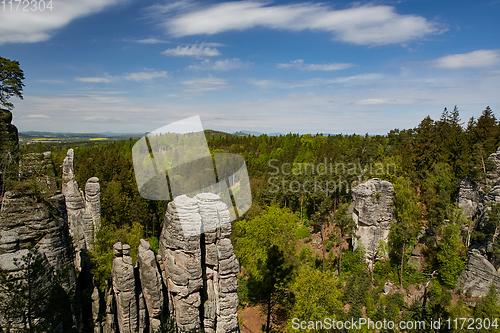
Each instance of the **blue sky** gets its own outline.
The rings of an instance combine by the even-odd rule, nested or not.
[[[200,114],[204,127],[231,132],[242,130],[265,132],[386,134],[390,129],[415,127],[427,115],[438,119],[444,107],[458,106],[464,123],[489,105],[500,117],[500,1],[438,1],[416,0],[354,2],[342,1],[248,1],[52,0],[52,10],[17,11],[6,1],[5,9],[0,2],[0,56],[19,61],[26,77],[23,101],[14,98],[14,123],[23,131],[143,133],[184,118]]]

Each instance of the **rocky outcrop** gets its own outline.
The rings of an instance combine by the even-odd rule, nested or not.
[[[197,200],[184,196],[179,196],[169,203],[165,216],[163,228],[160,238],[160,246],[159,251],[166,273],[166,279],[165,284],[168,290],[168,298],[170,306],[170,311],[174,316],[178,327],[181,331],[196,332],[201,329],[201,325],[199,308],[201,301],[200,291],[203,285],[202,274],[200,238],[199,233],[189,237],[184,236],[183,226],[192,230],[201,230],[201,218],[198,211]]]
[[[457,288],[460,292],[469,294],[473,297],[485,297],[488,293],[489,287],[493,282],[499,292],[500,290],[500,273],[497,272],[494,267],[477,249],[473,249],[469,253],[467,265],[461,273],[457,283]]]
[[[207,332],[238,332],[237,307],[238,303],[236,274],[239,270],[239,265],[229,238],[231,233],[230,214],[225,204],[216,195],[204,193],[192,198],[183,195],[175,198],[168,206],[160,239],[160,253],[163,275],[168,292],[169,310],[173,316],[180,331],[196,332],[203,328]],[[202,233],[205,229],[210,231]]]
[[[239,264],[234,252],[230,239],[231,229],[231,217],[226,205],[214,194],[206,193],[196,195],[203,228],[210,231],[202,234],[202,246],[204,246],[204,265],[202,265],[204,280],[204,291],[202,295],[206,298],[204,305],[204,316],[203,320],[205,333],[231,332],[238,332],[238,326],[237,310],[238,300],[237,289],[238,285],[236,275],[239,271]]]
[[[93,232],[94,236],[93,241],[95,241],[97,233],[101,227],[101,223],[100,221],[101,217],[100,188],[99,179],[96,177],[92,177],[87,180],[85,187],[85,210],[90,216],[93,228]]]
[[[116,302],[116,314],[118,321],[119,333],[125,333],[138,332],[138,315],[136,289],[136,284],[132,259],[130,255],[130,247],[127,243],[122,245],[120,242],[113,244],[113,250],[114,256],[112,268],[112,280],[114,295]]]
[[[72,238],[75,251],[75,266],[78,271],[82,270],[86,260],[85,256],[85,252],[91,249],[97,233],[100,229],[100,191],[99,180],[97,177],[93,177],[88,180],[85,187],[85,195],[80,189],[75,179],[74,162],[74,153],[73,149],[69,149],[62,165],[62,191],[66,200],[66,207],[68,218],[69,231]]]
[[[92,303],[92,318],[94,325],[94,333],[98,333],[102,332],[100,323],[98,321],[100,310],[100,298],[99,291],[97,287],[94,287],[91,297]]]
[[[494,167],[492,170],[487,170],[486,178],[477,183],[467,178],[461,182],[458,194],[458,203],[466,218],[472,221],[470,225],[471,230],[468,229],[469,226],[464,226],[467,232],[468,238],[468,242],[473,230],[485,231],[492,228],[488,226],[490,206],[493,204],[500,203],[500,146],[497,152],[490,154],[488,159]],[[471,241],[467,264],[465,268],[462,272],[457,283],[457,289],[463,293],[468,293],[474,297],[480,297],[485,296],[491,283],[494,283],[498,291],[500,291],[500,275],[492,264],[487,258],[492,256],[494,238],[497,243],[499,234],[493,235],[490,230],[482,240]]]
[[[116,307],[114,299],[114,294],[111,279],[108,279],[106,283],[105,296],[104,294],[105,310],[102,326],[102,333],[116,333]]]
[[[33,287],[33,293],[41,293],[44,299],[49,299],[51,289],[61,286],[64,292],[64,299],[70,302],[78,289],[76,283],[76,276],[72,265],[73,261],[67,230],[67,220],[64,196],[57,192],[53,166],[50,161],[50,154],[31,154],[22,160],[22,171],[21,184],[26,184],[22,191],[7,191],[3,197],[0,212],[0,269],[9,276],[19,276],[21,270],[28,265],[30,255],[39,256],[44,267],[44,278],[37,277],[36,283]],[[73,311],[73,321],[69,324],[76,328],[81,317],[76,309],[65,309],[65,311]],[[59,275],[60,282],[48,277]],[[45,181],[45,185],[38,183]],[[49,306],[54,307],[54,303]]]
[[[163,298],[163,293],[162,278],[157,265],[156,256],[150,247],[150,243],[147,241],[141,238],[138,251],[137,262],[142,292],[139,298],[140,302],[145,303],[143,308],[145,312],[140,317],[146,321],[145,314],[146,309],[149,316],[149,323],[153,331],[158,330],[161,323],[161,317],[163,310],[164,299]]]
[[[458,195],[458,204],[467,219],[471,220],[475,217],[478,212],[478,209],[482,208],[482,202],[483,194],[480,190],[475,182],[468,178],[464,178],[460,184]]]
[[[357,226],[357,236],[359,236],[359,240],[354,240],[354,247],[363,246],[365,250],[365,258],[371,268],[378,256],[377,251],[381,241],[387,242],[391,225],[394,221],[394,214],[393,201],[395,193],[394,189],[391,183],[387,181],[383,181],[378,178],[373,178],[359,185],[352,190],[352,203],[350,208],[352,211],[352,216]]]

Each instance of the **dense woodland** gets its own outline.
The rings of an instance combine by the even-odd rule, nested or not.
[[[239,154],[245,158],[250,177],[253,201],[251,209],[233,224],[233,241],[241,266],[239,292],[241,307],[260,306],[266,319],[265,330],[278,332],[293,331],[291,319],[322,320],[327,317],[343,320],[366,317],[376,320],[424,320],[466,317],[497,318],[500,314],[495,287],[485,299],[471,301],[456,295],[454,288],[459,275],[465,265],[468,243],[491,237],[500,222],[500,214],[491,214],[490,223],[493,227],[474,232],[470,238],[463,232],[463,227],[469,223],[458,208],[456,201],[460,181],[467,177],[480,183],[494,166],[487,158],[500,144],[500,124],[489,106],[476,118],[465,121],[461,120],[456,106],[452,111],[445,109],[438,121],[426,116],[414,129],[394,129],[386,135],[305,135],[291,134],[276,136],[238,136],[209,130],[209,146],[213,152],[227,152]],[[75,150],[76,179],[81,188],[89,177],[98,176],[101,184],[102,226],[91,255],[94,277],[102,287],[111,270],[112,244],[119,240],[131,244],[133,259],[140,239],[147,236],[156,251],[167,202],[146,200],[140,197],[135,183],[131,150],[136,140],[94,144],[70,144]],[[352,240],[355,226],[348,209],[351,200],[350,188],[373,177],[391,181],[397,193],[394,202],[396,219],[385,247],[390,259],[377,261],[371,272],[363,261],[362,247],[353,251]],[[421,273],[406,264],[418,236],[424,229],[432,231],[426,240],[425,267]],[[60,180],[61,165],[69,145],[38,145],[21,146],[21,153],[50,150]],[[427,291],[424,299],[406,303],[404,298],[412,287]],[[397,292],[384,296],[384,286],[388,280],[396,286]],[[500,251],[496,246],[490,255],[497,269],[500,262]],[[325,188],[328,180],[332,186]]]

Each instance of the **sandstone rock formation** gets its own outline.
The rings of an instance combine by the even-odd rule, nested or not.
[[[94,236],[93,241],[95,241],[97,233],[100,229],[101,225],[100,221],[101,217],[100,189],[99,180],[97,177],[92,177],[87,180],[85,187],[85,210],[90,216],[93,228]]]
[[[56,274],[61,276],[61,284],[68,300],[73,297],[71,293],[77,291],[76,276],[72,266],[73,261],[67,231],[66,210],[64,196],[56,193],[54,175],[54,169],[47,154],[32,154],[22,160],[23,181],[27,181],[25,177],[32,177],[36,180],[46,180],[46,184],[51,186],[43,186],[41,190],[35,186],[26,190],[31,192],[10,191],[5,193],[1,204],[0,215],[0,269],[9,274],[18,274],[18,270],[25,265],[26,256],[30,252],[29,248],[41,257],[43,265],[47,266],[46,272],[50,275]],[[38,291],[50,290],[53,283],[50,279],[42,279],[34,287]],[[73,326],[77,327],[80,316],[74,308],[67,311],[74,311]]]
[[[87,182],[85,188],[85,194],[82,193],[75,179],[74,162],[74,153],[73,149],[69,149],[62,165],[62,179],[63,177],[62,191],[66,200],[66,207],[68,218],[69,231],[73,241],[73,245],[76,251],[75,258],[75,267],[79,272],[83,269],[85,258],[85,252],[91,249],[97,233],[100,229],[100,192],[99,179],[96,177],[91,177]]]
[[[468,178],[464,178],[460,184],[458,195],[458,204],[467,219],[472,220],[476,215],[481,204],[483,195],[475,182]]]
[[[234,252],[230,239],[231,229],[231,217],[226,205],[225,205],[216,194],[204,193],[196,196],[202,221],[203,228],[212,231],[206,232],[202,235],[205,256],[202,268],[204,270],[203,275],[206,278],[204,282],[204,298],[206,297],[204,304],[204,328],[206,333],[233,332],[238,332],[238,327],[237,308],[238,302],[237,289],[238,285],[236,275],[239,271],[239,264]]]
[[[179,196],[169,203],[165,217],[163,228],[160,238],[160,244],[159,253],[162,259],[167,279],[165,283],[168,290],[168,298],[170,306],[170,312],[175,316],[175,320],[180,330],[190,332],[199,331],[201,327],[199,307],[201,302],[200,291],[203,285],[202,274],[200,238],[199,234],[189,237],[185,237],[181,223],[182,218],[184,226],[194,230],[201,230],[201,216],[199,215],[197,201],[186,196]],[[185,225],[188,220],[190,225]]]
[[[94,325],[94,333],[100,333],[101,331],[101,326],[98,320],[100,309],[100,298],[99,291],[97,287],[94,287],[91,297],[92,303],[92,318]]]
[[[114,300],[114,294],[111,279],[107,279],[106,286],[104,298],[105,306],[105,311],[103,320],[102,325],[102,333],[116,333],[116,324],[115,326],[116,318],[116,308]]]
[[[163,310],[164,299],[163,298],[163,293],[162,278],[157,265],[156,256],[150,247],[150,243],[143,239],[141,239],[138,251],[137,262],[142,292],[139,298],[141,302],[145,302],[144,311],[147,307],[147,312],[149,316],[149,323],[153,331],[158,330],[161,323],[161,317]],[[145,312],[141,315],[141,319],[145,316]]]
[[[207,332],[238,332],[237,307],[238,303],[236,274],[239,270],[239,265],[234,253],[229,237],[231,232],[230,215],[226,205],[215,194],[198,194],[194,199],[183,196],[176,197],[168,206],[160,240],[160,253],[163,275],[168,290],[169,310],[174,317],[176,324],[181,331],[197,332],[202,328]],[[183,234],[193,235],[194,230],[198,231],[197,235],[187,237]],[[212,230],[203,234],[203,229]]]
[[[467,265],[460,275],[457,285],[457,289],[463,293],[470,293],[470,296],[475,297],[483,297],[487,295],[491,282],[497,287],[497,292],[500,291],[500,274],[494,267],[477,249],[473,249],[469,253]]]
[[[118,321],[119,333],[125,333],[138,332],[138,315],[136,289],[136,285],[134,271],[132,264],[132,259],[130,256],[130,246],[127,244],[122,245],[119,241],[113,245],[113,250],[114,256],[112,268],[112,277],[113,289],[116,302],[116,314]]]
[[[472,221],[470,229],[464,226],[467,232],[469,242],[472,230],[481,230],[488,226],[488,214],[491,204],[500,203],[500,147],[496,153],[492,153],[488,158],[496,168],[488,171],[486,179],[478,183],[466,178],[461,182],[458,195],[458,203],[466,218]],[[494,237],[498,243],[498,232],[495,236],[490,234],[481,241],[471,242],[467,265],[461,274],[457,286],[458,290],[465,293],[469,291],[473,297],[482,296],[487,294],[490,283],[494,283],[500,292],[500,277],[495,268],[487,259],[487,255],[492,252]]]
[[[352,190],[352,203],[350,208],[352,211],[352,216],[358,228],[357,233],[359,240],[354,240],[354,247],[362,245],[365,249],[365,258],[371,268],[377,258],[377,250],[381,241],[387,242],[391,225],[394,221],[394,214],[393,201],[395,193],[394,189],[391,183],[387,181],[383,181],[378,178],[373,178],[359,185]]]

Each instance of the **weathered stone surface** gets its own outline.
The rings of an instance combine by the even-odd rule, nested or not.
[[[172,304],[177,325],[181,331],[200,331],[201,325],[198,307],[200,303],[200,291],[203,284],[202,277],[201,254],[199,231],[201,227],[201,218],[198,212],[198,206],[196,200],[183,196],[175,198],[168,206],[159,243],[159,251],[164,267],[167,287]],[[192,231],[198,229],[198,233],[186,238],[185,230]]]
[[[483,297],[487,295],[491,283],[494,283],[497,289],[497,292],[500,291],[500,273],[497,272],[494,267],[477,249],[474,249],[469,252],[467,265],[461,273],[457,283],[457,289],[463,293],[469,293],[473,297]]]
[[[500,168],[500,147],[498,147],[496,152],[489,155],[488,159],[493,162],[496,166],[496,170],[493,170],[490,174],[489,176],[493,177],[491,178],[496,178],[500,176],[500,172],[499,174]]]
[[[138,327],[139,333],[147,333],[148,321],[146,306],[143,293],[141,291],[138,296]]]
[[[83,270],[84,261],[86,261],[85,252],[91,249],[98,231],[99,231],[101,226],[100,219],[100,212],[101,208],[100,203],[100,190],[99,179],[96,177],[89,178],[85,186],[85,195],[80,189],[75,179],[74,162],[74,153],[73,149],[69,149],[63,163],[62,167],[63,175],[62,192],[66,201],[66,207],[68,218],[69,232],[72,237],[75,254],[75,266],[78,271]]]
[[[98,322],[99,313],[100,307],[100,301],[99,292],[96,286],[94,288],[93,292],[91,296],[92,302],[92,317],[94,325],[94,333],[99,333],[102,331],[100,322]]]
[[[114,294],[112,285],[109,280],[107,282],[106,280],[105,301],[106,306],[105,313],[105,317],[103,321],[103,333],[116,333],[116,327],[115,323],[116,317],[116,308],[114,298]]]
[[[204,304],[204,327],[207,332],[239,332],[237,314],[238,298],[236,292],[238,286],[236,274],[239,272],[239,264],[234,252],[233,247],[229,238],[231,233],[230,215],[227,207],[217,195],[204,193],[196,196],[204,230],[210,230],[202,236],[205,249],[204,268],[206,300]]]
[[[150,320],[151,327],[153,331],[158,330],[163,309],[163,301],[164,303],[163,295],[162,278],[158,268],[155,253],[151,250],[149,241],[141,239],[140,242],[137,259],[140,281],[142,289],[142,293]]]
[[[168,205],[160,241],[159,258],[163,278],[168,289],[169,311],[174,317],[177,325],[181,331],[196,332],[203,328],[205,332],[238,332],[237,307],[238,303],[236,274],[239,270],[239,265],[229,238],[231,233],[230,215],[226,205],[215,194],[199,194],[193,199],[181,195]]]
[[[89,242],[86,239],[86,235],[85,230],[89,229],[83,227],[83,215],[85,211],[85,202],[82,194],[74,177],[74,168],[73,164],[74,154],[73,149],[69,149],[63,163],[63,175],[62,192],[65,198],[67,211],[69,232],[72,238],[75,251],[75,266],[78,271],[82,270],[81,256],[80,252],[85,250]]]
[[[112,273],[112,281],[114,294],[116,302],[116,314],[118,321],[119,332],[122,333],[138,332],[138,314],[136,292],[136,285],[134,271],[132,264],[132,259],[129,254],[130,252],[130,247],[127,243],[123,245],[119,242],[114,244],[113,248],[115,256],[113,260]]]
[[[361,245],[365,248],[365,257],[371,268],[377,258],[377,252],[380,241],[387,242],[391,225],[394,221],[394,214],[393,201],[395,193],[394,189],[391,183],[387,181],[383,181],[378,178],[374,178],[355,187],[352,192],[352,203],[350,208],[352,211],[352,216],[358,227],[357,234],[360,238],[359,240],[354,239],[354,247]]]
[[[12,253],[26,248],[27,246],[35,244],[39,251],[43,253],[52,267],[57,270],[61,270],[71,264],[72,258],[69,248],[68,239],[65,232],[65,223],[64,216],[51,214],[49,210],[59,211],[63,209],[64,200],[60,194],[47,199],[45,203],[36,202],[31,196],[25,196],[18,192],[6,192],[4,196],[0,213],[0,255],[4,253]],[[47,204],[60,205],[47,207]]]
[[[69,294],[77,289],[76,276],[72,266],[73,261],[67,231],[67,220],[64,196],[56,193],[58,188],[48,186],[42,191],[38,192],[37,196],[43,194],[45,200],[40,200],[33,197],[32,193],[24,193],[13,191],[4,193],[0,211],[0,267],[10,274],[18,274],[16,272],[23,263],[23,257],[28,254],[27,248],[31,248],[40,255],[47,270],[47,277],[54,272],[60,274],[64,269],[68,273],[63,275],[62,286],[67,298],[74,297]],[[29,177],[36,177],[43,174],[43,180],[47,180],[47,184],[56,184],[53,173],[53,167],[48,154],[31,154],[28,159],[24,159],[24,168],[32,173]],[[52,282],[48,279],[43,279],[37,282],[37,289],[43,291],[52,289]],[[80,314],[74,309],[67,309],[73,312],[73,324],[75,328],[79,326]],[[50,170],[44,174],[40,170]],[[14,259],[19,262],[16,266]]]
[[[478,213],[478,208],[481,204],[482,198],[482,194],[479,189],[476,183],[468,178],[462,180],[459,188],[458,197],[458,203],[464,214],[467,219],[472,220],[474,216]]]
[[[92,223],[94,238],[93,240],[95,241],[97,233],[99,232],[101,225],[100,218],[101,220],[101,211],[100,194],[101,196],[99,180],[97,177],[92,177],[87,180],[85,187],[85,211],[90,215]]]

